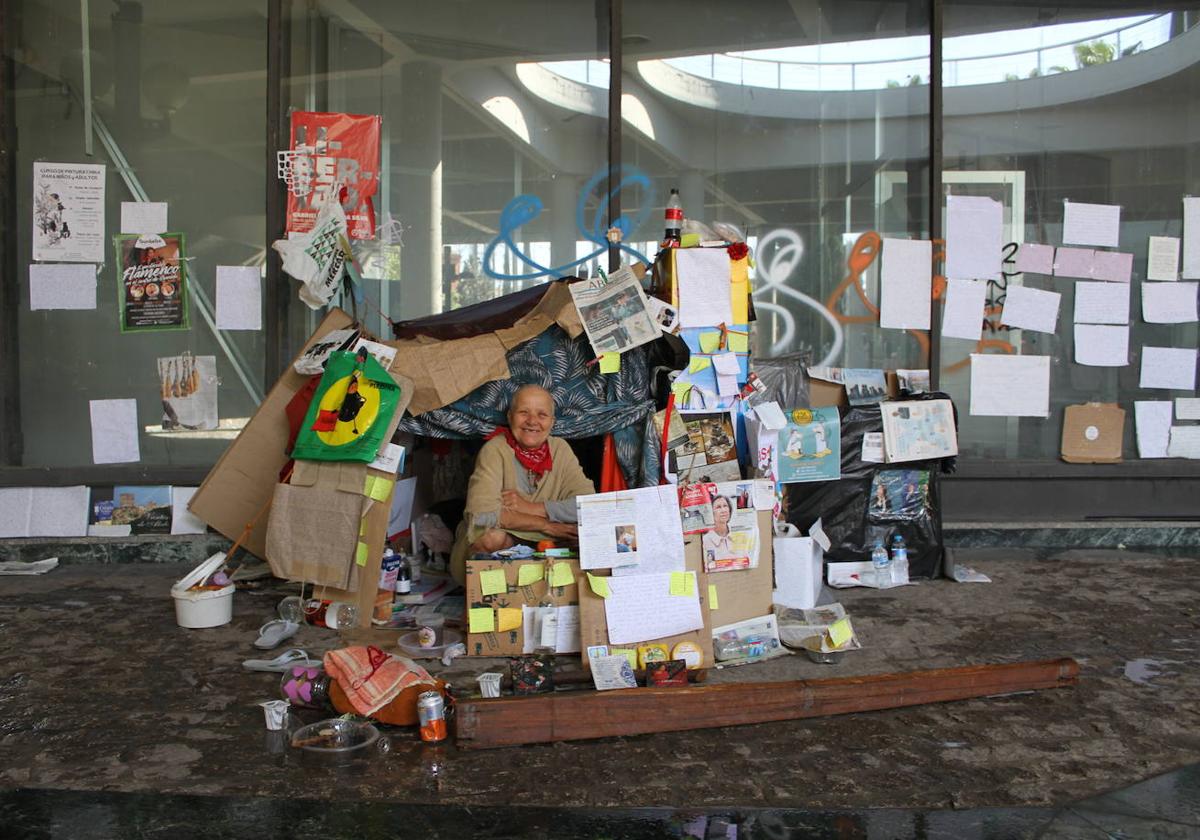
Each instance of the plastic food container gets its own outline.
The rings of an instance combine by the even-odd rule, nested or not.
[[[291,746],[300,750],[303,758],[325,765],[336,765],[347,764],[358,758],[368,756],[381,735],[376,727],[366,722],[336,718],[325,720],[300,728],[292,735]]]
[[[219,551],[172,586],[171,595],[174,600],[177,622],[180,627],[191,629],[211,628],[227,624],[232,620],[232,601],[235,585],[231,583],[221,588],[189,591],[191,587],[201,583],[224,566],[226,554]]]

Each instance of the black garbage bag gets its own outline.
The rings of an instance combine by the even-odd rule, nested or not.
[[[752,364],[753,371],[761,381],[766,390],[755,401],[775,401],[784,409],[809,406],[809,384],[807,368],[811,362],[811,354],[806,351],[772,358],[754,358]]]
[[[879,405],[855,406],[843,411],[841,426],[841,478],[836,481],[787,485],[787,520],[805,532],[819,517],[832,549],[824,555],[827,562],[867,561],[877,541],[887,547],[896,533],[903,537],[907,548],[910,578],[933,578],[942,574],[944,556],[939,474],[954,472],[955,458],[946,458],[890,464],[863,462],[861,455],[864,434],[883,431]],[[944,392],[913,396],[908,399],[950,399]]]

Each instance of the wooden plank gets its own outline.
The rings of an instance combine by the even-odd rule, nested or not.
[[[664,688],[642,688],[602,692],[583,692],[458,701],[456,726],[459,747],[484,748],[739,725],[868,711],[1075,685],[1080,667],[1072,658],[1040,661],[963,667],[857,677]]]

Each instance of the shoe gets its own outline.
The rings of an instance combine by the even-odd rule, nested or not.
[[[265,624],[260,628],[259,636],[254,643],[256,647],[266,650],[276,647],[287,639],[296,634],[299,628],[299,623],[291,621],[276,619]]]
[[[309,659],[307,653],[300,649],[291,649],[270,660],[258,660],[252,659],[243,661],[243,666],[246,670],[269,672],[283,672],[292,667],[318,667],[322,665],[322,661]]]

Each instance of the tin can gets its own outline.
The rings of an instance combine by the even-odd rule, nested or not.
[[[438,691],[429,691],[418,695],[417,708],[419,719],[419,732],[423,741],[436,742],[444,740],[447,736],[444,699]]]

